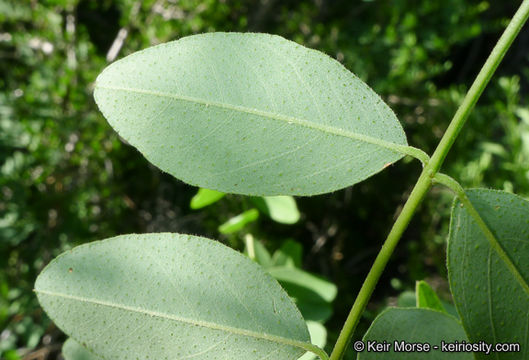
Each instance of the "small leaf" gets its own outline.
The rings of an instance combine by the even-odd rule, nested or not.
[[[337,294],[337,290],[336,285],[321,277],[309,273],[297,268],[287,267],[273,267],[268,269],[269,273],[278,280],[287,292],[295,301],[298,307],[306,320],[323,321],[327,320],[332,314],[332,302],[335,298]]]
[[[412,291],[408,290],[403,292],[398,296],[397,301],[397,306],[401,308],[405,308],[410,307],[414,308],[417,306],[416,297],[416,293]]]
[[[268,268],[269,273],[281,283],[295,285],[299,287],[309,289],[318,295],[323,300],[327,302],[332,302],[335,298],[337,294],[337,286],[320,276],[309,273],[297,268],[287,267],[274,267],[269,269]]]
[[[442,342],[449,343],[468,341],[462,325],[453,317],[444,313],[428,309],[412,308],[389,308],[378,315],[363,338],[364,343],[366,347],[364,351],[358,353],[357,360],[411,360],[473,360],[472,352],[442,352]],[[399,352],[400,348],[395,349],[396,341],[399,347],[404,342],[409,344],[414,343],[427,344],[431,346],[430,351],[426,352],[412,351]],[[384,340],[389,346],[386,352],[367,351],[367,342],[383,344]],[[438,349],[433,348],[436,345]]]
[[[190,208],[196,210],[210,205],[216,202],[225,196],[227,194],[220,192],[203,188],[200,188],[196,194],[192,197],[190,204]]]
[[[417,307],[422,308],[434,310],[442,312],[446,312],[440,300],[434,290],[430,286],[429,284],[424,281],[418,281],[416,284]]]
[[[259,217],[259,213],[257,209],[250,209],[230,219],[218,227],[219,232],[224,234],[228,234],[239,231],[243,228],[249,223],[255,221]]]
[[[279,266],[294,267],[301,268],[302,264],[302,256],[303,248],[301,244],[291,239],[287,239],[289,240],[284,241],[279,249],[274,252],[272,259],[274,266]]]
[[[248,258],[217,242],[195,236],[161,233],[162,234],[127,235],[79,246],[63,254],[51,262],[38,277],[35,288],[39,301],[46,312],[61,329],[92,352],[106,359],[162,359],[191,358],[201,360],[216,358],[249,360],[262,358],[265,354],[278,359],[296,359],[308,350],[317,349],[309,343],[309,334],[305,323],[296,307],[274,279]]]
[[[500,257],[475,220],[459,200],[455,201],[452,210],[448,248],[448,267],[450,284],[456,306],[471,342],[483,341],[488,344],[505,343],[519,343],[521,352],[496,352],[493,359],[502,360],[529,359],[529,312],[529,294],[527,290],[529,273],[529,202],[515,195],[505,192],[481,189],[467,190],[468,198],[507,256],[510,264]],[[476,359],[490,359],[483,353],[476,353]],[[518,275],[514,275],[510,267],[516,271]]]
[[[252,195],[311,195],[330,192],[355,184],[379,172],[388,165],[402,158],[407,144],[405,134],[395,115],[376,93],[337,61],[318,51],[312,50],[275,35],[252,33],[209,33],[191,36],[149,48],[126,57],[110,65],[97,78],[94,94],[98,106],[111,125],[126,141],[134,146],[154,165],[187,183],[224,192]]]
[[[87,350],[87,349],[71,338],[69,338],[63,345],[62,350],[62,354],[65,360],[102,360],[104,359],[94,354]]]
[[[262,206],[258,206],[260,210],[270,217],[274,221],[285,224],[293,224],[299,221],[300,217],[299,211],[297,207],[295,199],[291,196],[268,196],[270,197],[255,198],[262,201],[257,202]]]

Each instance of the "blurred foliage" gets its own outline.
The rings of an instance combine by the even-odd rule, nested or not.
[[[289,238],[283,241],[281,247],[272,254],[259,242],[255,240],[251,234],[246,234],[244,253],[263,267],[273,277],[277,280],[296,304],[307,324],[310,334],[312,343],[323,348],[327,342],[327,330],[324,324],[331,316],[333,312],[332,304],[337,294],[337,287],[330,281],[316,274],[310,273],[301,269],[303,252],[303,245]],[[300,360],[311,360],[319,358],[311,353],[306,353]]]
[[[222,234],[232,234],[243,230],[245,226],[257,220],[261,212],[277,223],[286,224],[294,224],[298,222],[300,218],[300,214],[294,197],[290,196],[271,196],[263,197],[251,196],[249,197],[238,197],[242,204],[242,207],[246,209],[250,206],[255,206],[229,219],[218,227],[218,231]],[[192,197],[189,205],[191,209],[197,210],[213,204],[223,198],[227,194],[217,191],[203,188],[199,188],[196,194]]]
[[[159,172],[114,133],[97,110],[91,95],[94,79],[108,62],[149,46],[198,32],[221,31],[255,31],[275,33],[327,53],[357,74],[382,96],[401,118],[411,144],[431,153],[479,68],[520,1],[446,0],[363,0],[282,0],[0,0],[0,358],[17,359],[38,347],[53,359],[63,336],[42,313],[31,290],[37,273],[57,254],[80,243],[130,232],[178,231],[218,238],[242,250],[245,236],[252,234],[272,253],[282,247],[285,238],[295,238],[304,248],[301,268],[325,276],[338,286],[339,295],[334,303],[333,316],[327,323],[329,344],[334,341],[357,292],[395,216],[418,176],[421,166],[407,159],[361,184],[328,195],[296,199],[302,218],[294,225],[283,225],[263,216],[237,232],[226,235],[218,234],[218,224],[253,207],[249,199],[232,195],[206,208],[194,212],[188,203],[197,190]],[[527,99],[529,68],[529,31],[525,28],[513,46],[446,161],[445,172],[462,181],[463,185],[494,187],[529,196],[529,105]],[[377,289],[358,332],[359,338],[388,298],[413,288],[416,281],[430,276],[440,283],[436,290],[443,299],[447,294],[444,249],[451,195],[437,186],[413,221]]]

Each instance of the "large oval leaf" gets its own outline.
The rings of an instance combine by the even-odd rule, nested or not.
[[[320,52],[306,48],[278,36],[252,33],[211,33],[192,36],[137,52],[109,66],[97,79],[94,96],[99,107],[114,129],[155,165],[187,183],[224,192],[259,195],[310,195],[333,191],[361,181],[401,158],[402,154],[397,149],[407,145],[405,135],[393,112],[369,87],[335,60]]]
[[[527,290],[529,282],[529,202],[513,194],[492,190],[478,189],[467,191],[467,195],[471,203],[492,233],[507,256],[503,258],[499,256],[474,219],[460,201],[455,202],[452,210],[448,251],[448,265],[450,285],[458,311],[471,341],[476,342],[483,341],[489,344],[506,343],[518,343],[522,352],[495,352],[493,359],[529,359],[529,294]],[[492,357],[481,352],[476,354],[476,359],[488,359]]]
[[[275,280],[250,259],[219,243],[199,237],[165,233],[163,234],[127,235],[79,246],[63,254],[49,264],[38,277],[35,288],[39,301],[47,313],[62,330],[92,352],[106,359],[241,359],[245,360],[260,359],[266,356],[276,359],[296,359],[312,347],[309,343],[309,334],[304,321],[294,304]]]
[[[363,340],[365,347],[363,351],[358,353],[357,360],[473,360],[473,355],[469,352],[447,352],[449,344],[469,342],[461,324],[452,316],[444,313],[428,309],[418,308],[389,308],[380,314],[371,325]],[[412,350],[403,346],[410,346],[414,344],[426,344],[430,346],[429,352],[424,346],[422,351]],[[381,345],[385,342],[391,346],[375,351],[377,344]]]

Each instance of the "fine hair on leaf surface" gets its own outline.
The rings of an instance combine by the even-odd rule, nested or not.
[[[208,359],[214,356],[236,359],[260,359],[265,354],[283,359],[296,359],[308,350],[322,351],[311,345],[305,321],[289,297],[274,279],[248,258],[219,243],[203,238],[187,235],[160,233],[159,234],[127,235],[79,246],[57,258],[45,268],[36,281],[35,290],[42,306],[58,326],[93,353],[104,358],[127,359],[139,356],[143,358],[171,359],[175,357],[192,357],[198,359]]]
[[[110,65],[97,79],[94,96],[99,107],[113,128],[157,167],[188,183],[217,191],[253,195],[311,195],[330,192],[361,181],[403,157],[408,148],[405,134],[395,115],[374,91],[335,60],[318,51],[309,49],[278,36],[254,33],[208,33],[184,38],[135,53]]]

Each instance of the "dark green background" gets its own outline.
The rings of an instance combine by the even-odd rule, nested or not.
[[[356,293],[394,219],[420,171],[419,163],[404,160],[359,185],[330,194],[297,200],[303,220],[291,226],[277,224],[264,217],[239,234],[227,237],[218,234],[216,226],[250,206],[242,196],[230,196],[202,211],[190,211],[189,200],[197,190],[155,169],[133,148],[122,142],[98,111],[92,97],[93,80],[107,64],[106,55],[121,28],[128,33],[117,58],[149,46],[195,33],[215,31],[253,31],[274,33],[334,56],[376,90],[396,112],[408,135],[409,143],[431,153],[465,92],[520,1],[428,0],[359,1],[341,0],[244,0],[205,1],[189,0],[102,1],[78,0],[0,0],[0,358],[16,359],[38,347],[48,349],[52,360],[64,338],[41,311],[31,288],[38,272],[55,256],[74,245],[123,233],[173,231],[214,237],[241,249],[241,234],[249,231],[273,251],[289,236],[304,244],[304,268],[332,279],[341,289],[328,325],[331,344],[336,337]],[[521,32],[446,161],[444,170],[468,187],[485,186],[529,195],[529,110],[527,96],[529,73],[529,29]],[[442,188],[434,188],[411,224],[379,284],[356,337],[360,337],[378,311],[402,291],[413,287],[415,280],[427,278],[444,298],[449,296],[446,281],[445,244],[451,195]]]

